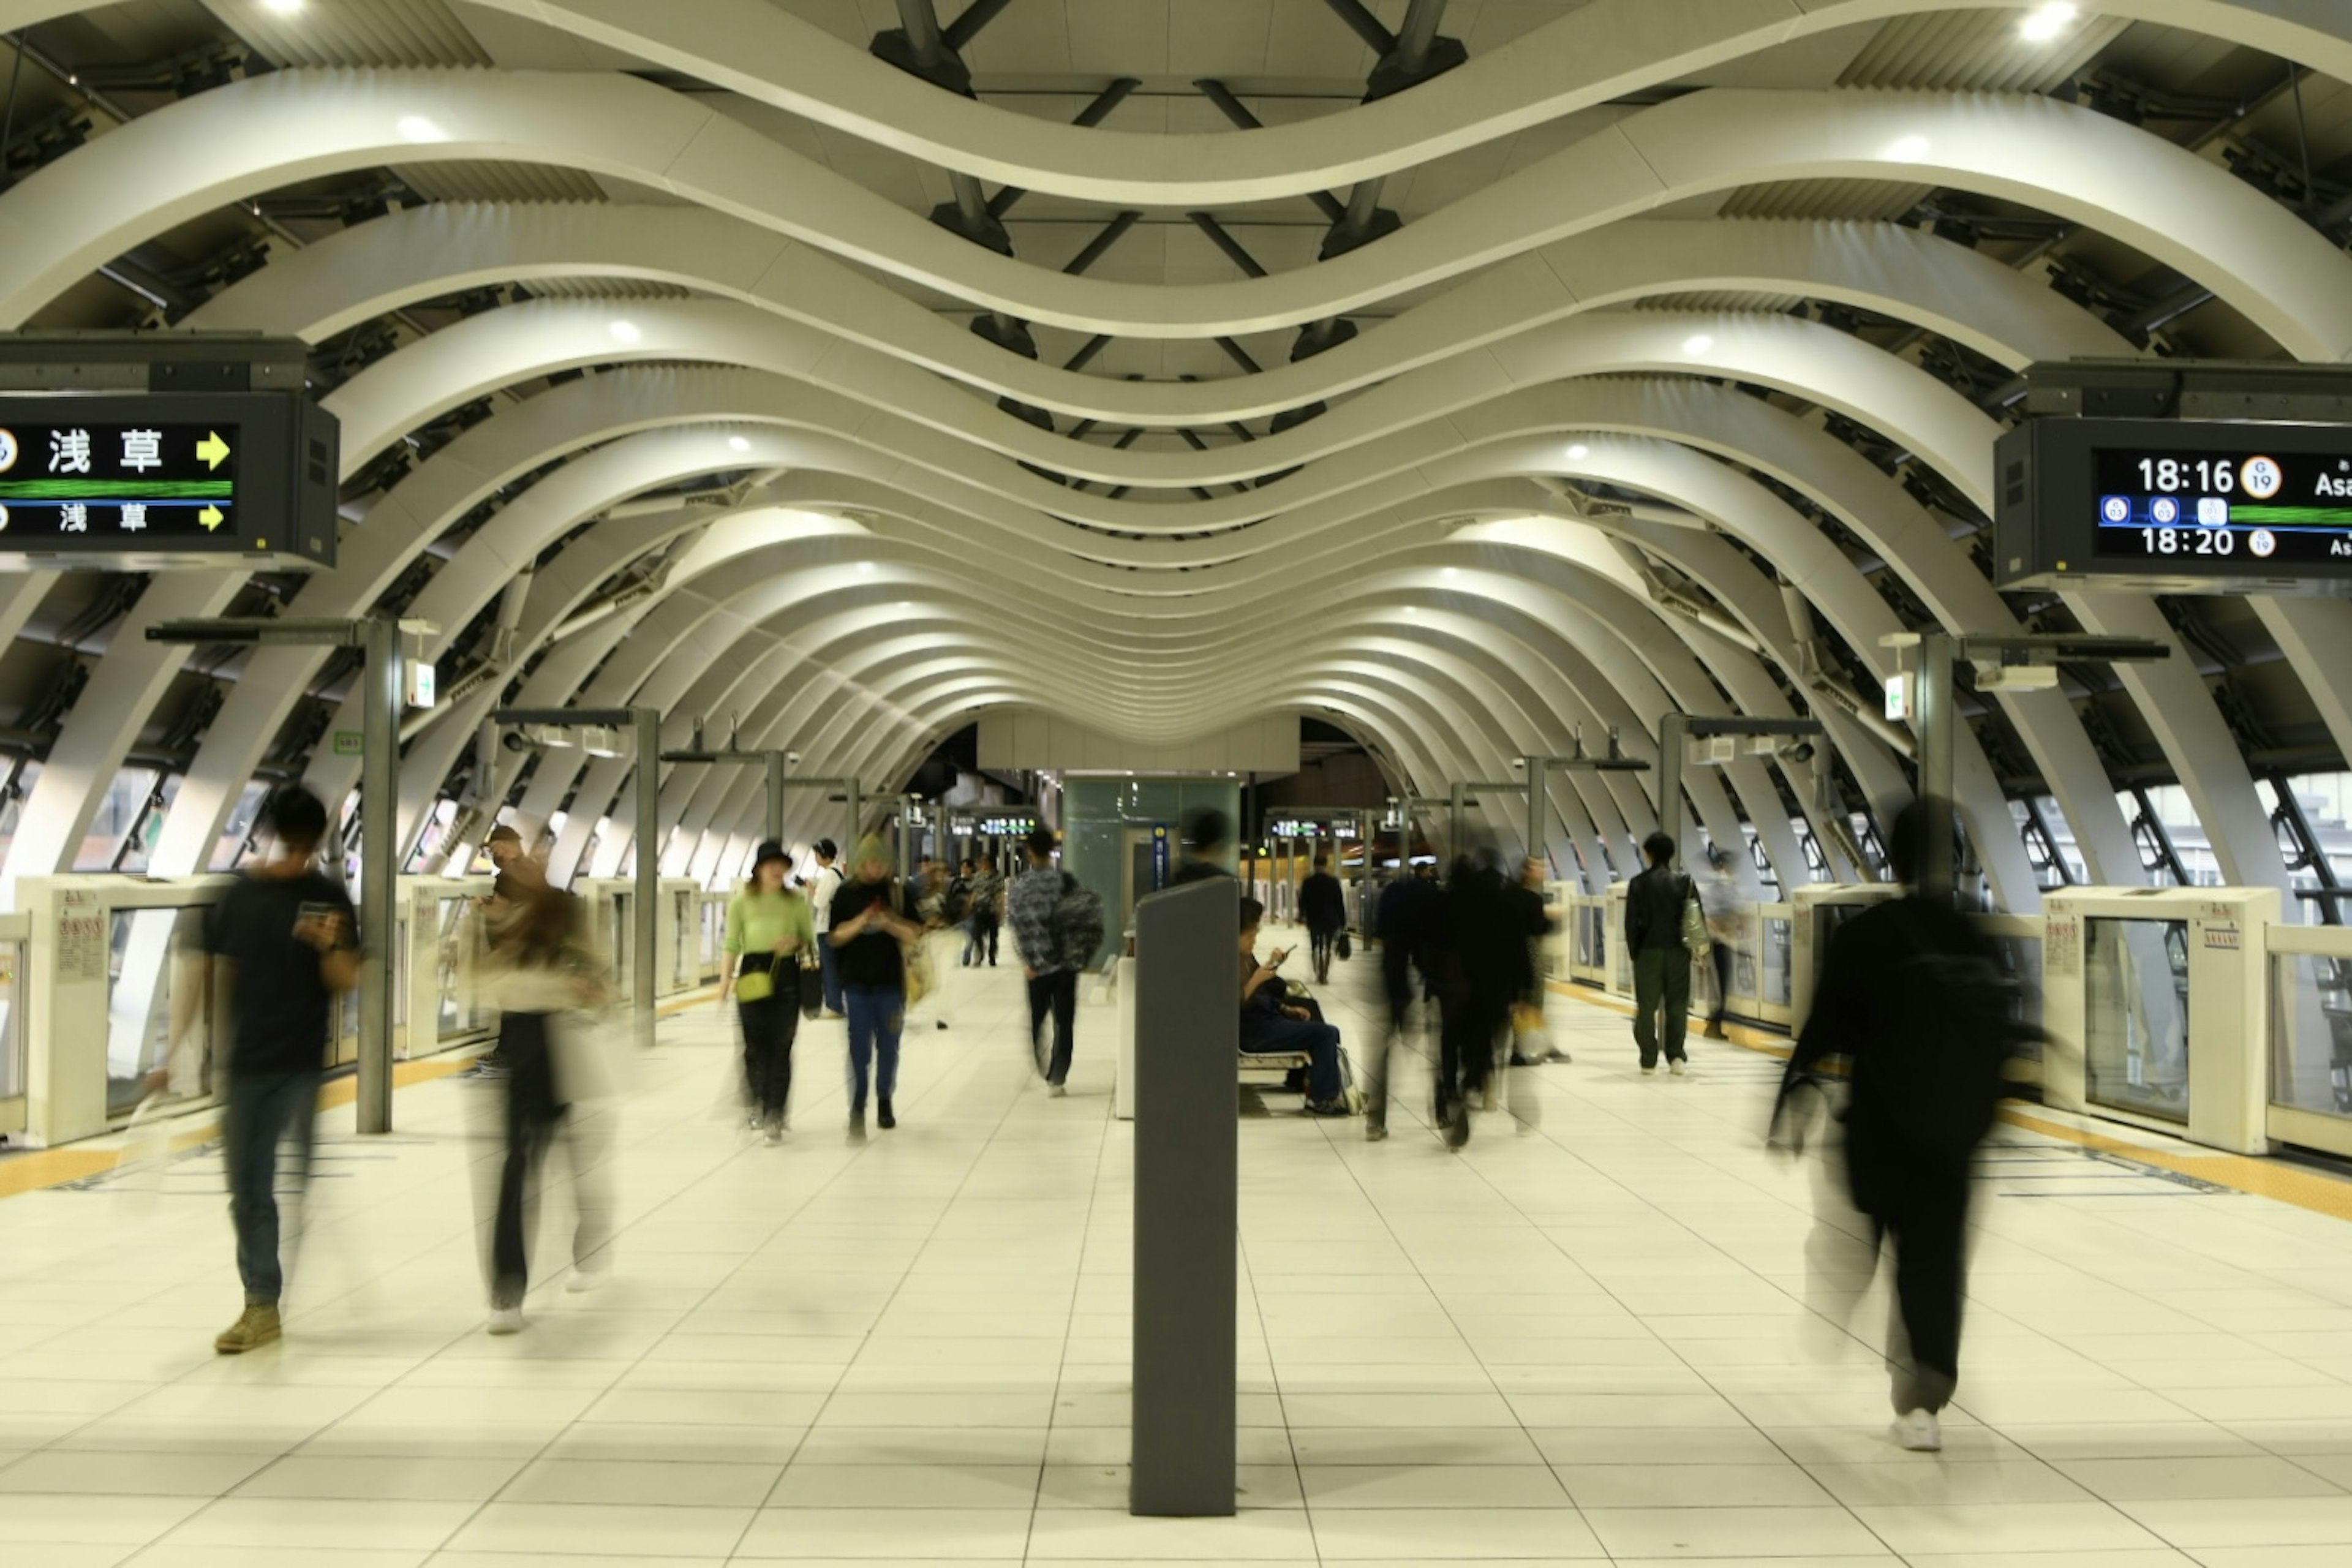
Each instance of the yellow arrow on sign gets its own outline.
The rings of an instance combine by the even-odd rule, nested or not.
[[[223,460],[231,455],[231,447],[215,432],[210,432],[205,438],[198,442],[195,448],[196,456],[206,463],[208,469],[215,471]]]
[[[224,515],[216,507],[207,505],[199,511],[198,521],[209,531],[215,531],[225,520]]]

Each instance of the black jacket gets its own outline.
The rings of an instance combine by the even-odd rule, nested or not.
[[[1298,905],[1303,922],[1311,931],[1338,931],[1347,925],[1344,893],[1337,878],[1327,872],[1317,872],[1303,879],[1299,889]]]
[[[1682,907],[1694,889],[1688,876],[1669,867],[1654,867],[1637,875],[1629,884],[1626,900],[1624,937],[1628,952],[1681,946]]]

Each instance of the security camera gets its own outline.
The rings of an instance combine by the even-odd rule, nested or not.
[[[803,754],[795,751],[787,751],[786,755],[787,765],[797,766],[803,762]]]
[[[518,731],[509,729],[501,735],[501,742],[505,749],[510,752],[522,752],[531,749],[530,743],[523,734]]]
[[[1780,753],[1782,759],[1791,763],[1800,765],[1809,763],[1814,756],[1814,748],[1809,741],[1799,740],[1786,745]]]
[[[1527,766],[1527,760],[1523,757],[1512,757],[1508,763],[1511,772],[1516,774],[1524,773]]]

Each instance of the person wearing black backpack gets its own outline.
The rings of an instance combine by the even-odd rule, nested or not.
[[[1006,899],[1007,916],[1028,983],[1033,1047],[1041,1061],[1049,1097],[1063,1097],[1072,1059],[1077,982],[1101,945],[1105,926],[1099,898],[1054,864],[1055,835],[1041,826],[1025,841],[1031,868],[1013,882]],[[1050,1048],[1045,1044],[1044,1032],[1049,1018],[1053,1028]]]
[[[1937,1414],[1957,1387],[1969,1193],[1974,1151],[1992,1126],[2005,1084],[2004,1063],[2027,1032],[2011,1018],[2016,984],[2004,974],[1994,947],[1946,897],[1926,897],[1916,888],[1927,815],[1916,802],[1899,813],[1888,838],[1890,867],[1906,893],[1851,918],[1832,938],[1814,1002],[1786,1071],[1772,1125],[1775,1147],[1801,1148],[1804,1090],[1822,1091],[1821,1063],[1833,1056],[1849,1062],[1850,1094],[1843,1117],[1846,1175],[1855,1206],[1872,1220],[1872,1250],[1893,1241],[1897,1321],[1887,1352],[1898,1446],[1917,1452],[1941,1449]]]

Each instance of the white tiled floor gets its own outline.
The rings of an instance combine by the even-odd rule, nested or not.
[[[1964,1384],[1940,1459],[1892,1449],[1876,1357],[1884,1294],[1846,1280],[1850,1331],[1807,1305],[1811,1173],[1768,1160],[1758,1141],[1775,1064],[1698,1041],[1693,1079],[1640,1080],[1622,1021],[1570,1001],[1554,1005],[1555,1032],[1574,1052],[1452,1156],[1420,1125],[1418,1070],[1385,1145],[1362,1143],[1360,1123],[1250,1115],[1244,1121],[1239,1515],[1231,1521],[1139,1521],[1125,1514],[1129,1136],[1109,1115],[1111,1017],[1087,1007],[1071,1097],[1044,1099],[1024,1063],[1015,973],[965,974],[955,1029],[910,1031],[898,1131],[853,1152],[840,1141],[839,1025],[806,1029],[793,1141],[764,1150],[719,1111],[733,1070],[727,1023],[707,1007],[672,1021],[614,1139],[624,1221],[613,1284],[584,1297],[543,1281],[520,1337],[484,1336],[474,1213],[495,1090],[452,1081],[402,1091],[396,1136],[356,1141],[333,1116],[282,1347],[235,1361],[208,1352],[237,1303],[216,1161],[0,1203],[0,1560],[12,1568],[521,1568],[741,1563],[1633,1563],[2126,1568],[2344,1568],[2352,1562],[2352,1226],[2263,1199],[2212,1192],[2013,1133],[1985,1167]],[[1361,1056],[1360,961],[1325,996]],[[557,1191],[541,1251],[553,1268],[569,1219]]]

